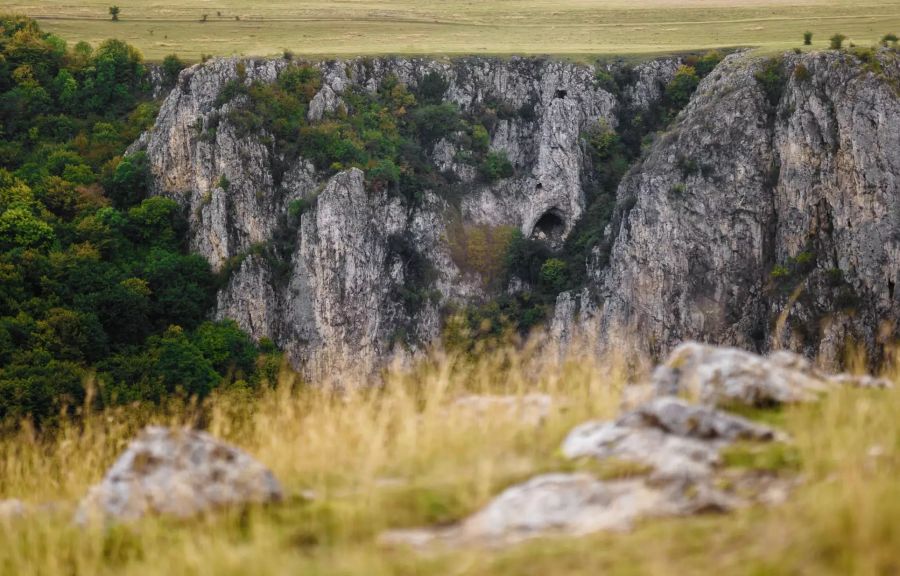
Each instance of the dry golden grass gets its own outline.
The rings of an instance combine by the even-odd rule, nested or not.
[[[172,52],[194,60],[202,53],[217,55],[274,55],[286,49],[308,56],[391,54],[550,54],[580,57],[595,54],[646,54],[736,46],[759,46],[770,52],[800,46],[804,30],[815,32],[814,48],[827,48],[829,37],[839,31],[860,45],[871,45],[888,32],[900,31],[900,0],[562,0],[512,0],[423,2],[419,0],[344,0],[340,2],[321,0],[277,0],[273,1],[205,0],[118,0],[122,21],[111,22],[108,14],[109,0],[4,0],[0,10],[20,12],[39,18],[43,27],[73,41],[86,40],[96,43],[113,36],[137,45],[148,58],[157,60]]]
[[[780,424],[792,435],[804,484],[784,507],[746,510],[733,515],[649,522],[632,533],[538,541],[498,552],[467,550],[427,555],[378,547],[377,534],[386,528],[450,522],[478,508],[507,485],[543,471],[566,468],[556,450],[569,428],[588,418],[609,418],[617,412],[625,374],[619,362],[579,353],[560,361],[532,346],[522,351],[502,350],[474,362],[439,356],[412,369],[391,371],[380,388],[335,393],[303,386],[286,372],[277,388],[255,399],[232,391],[200,407],[173,407],[161,412],[129,409],[93,416],[42,438],[27,429],[0,441],[0,498],[17,497],[33,503],[58,502],[50,510],[0,524],[0,574],[92,575],[261,574],[710,574],[894,574],[900,564],[900,391],[841,390],[814,405],[761,415]],[[147,421],[198,424],[246,449],[271,468],[286,488],[287,502],[278,506],[220,513],[194,521],[154,519],[106,531],[77,529],[69,522],[76,500],[98,479],[139,427]],[[470,392],[507,394],[546,393],[554,398],[555,408],[539,427],[500,411],[478,415],[451,408],[453,399]]]

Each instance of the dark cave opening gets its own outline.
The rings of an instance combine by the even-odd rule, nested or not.
[[[565,231],[565,223],[563,218],[557,209],[551,209],[543,214],[538,220],[535,225],[532,232],[531,237],[537,240],[546,241],[555,246],[561,245]]]

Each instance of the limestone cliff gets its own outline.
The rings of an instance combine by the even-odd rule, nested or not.
[[[231,111],[246,105],[246,100],[219,98],[228,83],[274,82],[290,61],[217,59],[184,71],[163,105],[155,127],[135,145],[146,149],[153,171],[152,191],[180,201],[190,218],[192,248],[229,276],[219,295],[216,316],[233,318],[256,338],[270,337],[311,376],[375,371],[398,343],[414,351],[440,336],[443,309],[492,297],[484,278],[462,269],[452,256],[448,230],[454,218],[471,225],[511,226],[557,250],[585,213],[593,168],[582,135],[599,121],[615,129],[625,109],[639,115],[656,107],[681,61],[669,58],[641,64],[619,90],[604,90],[591,66],[541,59],[425,59],[379,58],[317,63],[323,83],[309,104],[308,120],[315,123],[344,112],[348,89],[375,91],[389,76],[415,89],[429,73],[447,82],[442,98],[464,111],[488,104],[502,111],[490,131],[490,150],[503,151],[513,167],[512,175],[489,183],[477,175],[458,139],[442,138],[427,149],[428,161],[454,182],[454,198],[426,188],[415,202],[366,184],[366,175],[356,168],[328,174],[304,159],[288,159],[265,132],[244,135],[229,120]],[[551,331],[564,340],[581,327],[603,340],[625,332],[650,353],[663,353],[689,337],[765,351],[780,344],[835,360],[847,337],[863,341],[876,353],[879,340],[897,333],[900,271],[900,69],[895,52],[881,51],[867,63],[847,53],[790,54],[772,64],[742,53],[730,56],[708,75],[669,130],[659,135],[618,187],[616,213],[604,235],[606,242],[585,261],[584,285],[560,295]],[[776,320],[790,302],[789,313],[781,324]],[[301,201],[302,215],[291,211]]]
[[[872,354],[896,331],[900,315],[900,233],[900,66],[896,53],[883,51],[868,65],[852,54],[833,52],[789,56],[769,62],[740,55],[729,56],[700,86],[672,129],[659,139],[642,163],[622,182],[618,192],[619,204],[634,205],[622,220],[608,269],[595,270],[602,299],[601,331],[629,331],[648,351],[665,352],[685,339],[699,339],[762,351],[783,345],[836,363],[847,338],[865,343]],[[787,310],[782,329],[778,318]]]

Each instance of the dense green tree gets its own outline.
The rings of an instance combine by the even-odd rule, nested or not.
[[[116,206],[120,208],[128,208],[140,202],[146,195],[149,176],[149,167],[145,152],[137,152],[116,162],[111,175],[104,183],[107,194]]]
[[[696,69],[690,66],[683,65],[678,68],[673,79],[666,87],[666,95],[672,105],[680,109],[686,105],[699,83],[699,78]]]
[[[166,392],[170,394],[180,391],[189,396],[207,396],[222,378],[213,368],[212,364],[192,342],[180,326],[170,326],[161,337],[154,337],[151,344],[156,361],[153,367],[152,377],[161,382]]]
[[[253,372],[259,351],[255,343],[234,321],[227,320],[219,322],[205,322],[196,329],[191,338],[193,343],[219,374],[225,374],[235,370],[243,377]]]
[[[186,67],[186,63],[179,58],[176,54],[170,54],[164,58],[161,67],[164,81],[167,86],[174,86],[181,71]]]
[[[142,152],[122,157],[124,149],[154,121],[158,105],[150,101],[143,62],[138,51],[119,41],[106,41],[95,50],[83,42],[71,49],[27,18],[0,17],[0,421],[29,417],[42,424],[51,423],[57,415],[83,407],[86,397],[84,379],[95,371],[100,385],[99,403],[163,400],[171,394],[204,395],[229,378],[239,377],[251,385],[271,376],[272,362],[257,362],[260,350],[236,325],[204,323],[214,302],[216,281],[206,260],[186,253],[187,225],[181,208],[173,200],[160,197],[147,198],[148,162]],[[287,135],[293,128],[286,124],[280,127]]]
[[[44,250],[48,249],[54,240],[55,236],[52,226],[35,216],[31,210],[23,206],[12,206],[0,215],[0,248],[6,249],[29,248]]]

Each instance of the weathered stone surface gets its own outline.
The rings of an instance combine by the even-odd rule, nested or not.
[[[878,358],[883,344],[900,335],[900,163],[900,100],[894,86],[900,77],[900,59],[891,50],[877,53],[882,71],[875,75],[856,57],[845,52],[828,51],[800,55],[788,54],[783,57],[784,83],[771,103],[756,76],[766,63],[746,53],[729,56],[704,80],[674,126],[655,142],[640,166],[623,179],[617,194],[625,212],[607,267],[590,272],[601,294],[603,333],[627,332],[639,340],[639,349],[662,355],[687,338],[757,350],[771,350],[781,345],[819,359],[825,366],[836,367],[847,338],[865,344],[871,357]],[[771,275],[775,265],[783,266],[788,274]],[[783,324],[775,321],[785,309],[789,309]]]
[[[207,258],[215,269],[240,261],[218,298],[217,317],[231,317],[255,337],[271,337],[309,377],[339,380],[347,359],[357,359],[356,373],[374,372],[398,342],[415,353],[439,336],[439,307],[449,303],[464,303],[483,297],[483,280],[461,272],[450,257],[446,227],[451,206],[428,189],[422,191],[425,200],[412,204],[367,191],[361,174],[350,172],[327,179],[301,158],[279,178],[275,165],[284,162],[266,142],[266,134],[239,136],[228,118],[230,111],[245,104],[242,96],[223,104],[217,97],[228,82],[273,82],[288,61],[219,59],[185,70],[163,105],[155,127],[132,147],[145,148],[152,164],[152,193],[171,197],[184,206],[190,218],[191,249]],[[449,83],[444,101],[456,103],[464,111],[491,102],[515,113],[499,118],[492,132],[491,149],[505,152],[516,169],[513,177],[489,185],[479,180],[474,165],[458,160],[455,144],[440,141],[429,154],[439,170],[455,174],[466,186],[459,203],[464,223],[519,227],[527,237],[544,214],[551,212],[562,221],[561,235],[570,231],[585,208],[584,169],[580,130],[602,118],[614,126],[616,98],[595,85],[592,67],[557,61],[529,58],[440,60],[393,58],[377,58],[314,63],[322,71],[322,88],[309,105],[308,116],[313,122],[340,108],[343,94],[353,86],[373,91],[391,74],[413,88],[430,72],[441,74]],[[271,242],[291,203],[302,198],[309,204],[287,262],[275,266],[255,248]],[[396,253],[403,246],[411,247],[432,269],[431,286],[407,287],[409,254]],[[414,288],[440,295],[413,309],[405,304],[402,291]]]
[[[461,546],[495,546],[513,544],[530,538],[557,535],[581,535],[604,530],[627,530],[638,520],[643,518],[724,511],[733,505],[727,496],[705,485],[700,486],[675,483],[659,487],[652,486],[642,480],[600,481],[587,474],[546,474],[507,489],[482,510],[453,527],[434,530],[405,530],[386,533],[381,540],[386,544],[416,546],[432,545]]]
[[[397,203],[380,195],[350,194],[353,203],[327,206],[336,186],[302,158],[286,168],[263,134],[239,137],[228,119],[229,111],[246,103],[240,98],[224,104],[216,99],[229,80],[273,82],[287,61],[217,59],[184,71],[163,106],[155,127],[132,147],[147,150],[153,171],[152,192],[177,199],[189,213],[191,247],[218,268],[247,256],[219,295],[218,317],[234,317],[251,335],[272,337],[309,376],[322,377],[331,363],[358,354],[363,368],[376,368],[400,343],[415,355],[439,336],[441,308],[485,300],[484,279],[460,270],[450,257],[447,229],[450,214],[459,212],[464,224],[509,226],[558,248],[585,211],[591,174],[580,134],[601,119],[615,128],[619,112],[653,108],[681,61],[669,58],[640,64],[616,97],[594,80],[594,67],[536,58],[438,60],[414,58],[377,58],[317,63],[324,80],[308,111],[314,121],[338,109],[351,86],[373,91],[390,75],[414,88],[429,73],[437,73],[449,82],[444,98],[466,111],[488,104],[502,108],[491,131],[491,149],[507,153],[516,175],[490,184],[479,179],[476,167],[459,159],[458,144],[442,139],[427,153],[437,169],[459,181],[458,197],[451,202],[425,189],[423,203]],[[705,79],[674,125],[660,135],[618,187],[616,218],[604,233],[606,248],[596,247],[585,263],[587,285],[560,296],[550,328],[562,342],[581,332],[609,349],[634,341],[637,351],[660,357],[688,338],[761,351],[788,347],[835,368],[848,339],[863,343],[876,362],[884,344],[900,335],[900,156],[894,152],[900,139],[900,104],[893,84],[900,80],[897,54],[880,50],[878,75],[853,55],[836,51],[783,56],[784,77],[771,102],[757,76],[766,63],[747,53],[730,55]],[[301,198],[313,205],[317,196],[326,204],[303,215],[304,229],[281,264],[253,254],[253,248],[270,243],[291,203]],[[408,307],[400,295],[409,280],[404,258],[391,250],[401,238],[431,266],[430,285],[415,288],[433,295],[420,307]],[[355,293],[320,281],[368,265],[359,275],[379,284],[365,290],[366,319],[361,318]],[[349,267],[339,262],[318,263],[328,274],[312,276],[302,263],[314,254],[324,258],[352,255]],[[348,243],[348,249],[324,250],[318,239]],[[332,225],[347,228],[348,234],[326,231]]]
[[[244,452],[205,433],[193,430],[147,427],[136,437],[108,471],[100,483],[91,488],[79,506],[75,521],[82,523],[95,520],[132,521],[149,514],[161,514],[179,517],[189,517],[223,507],[243,504],[275,502],[282,498],[281,487],[270,471]]]
[[[569,458],[591,457],[601,459],[612,458],[644,464],[653,470],[656,477],[674,478],[678,477],[697,478],[708,476],[720,462],[719,451],[724,445],[737,440],[770,441],[777,437],[776,430],[711,407],[693,405],[679,398],[665,396],[653,400],[623,415],[614,422],[589,422],[576,427],[566,438],[562,447],[563,454]]]
[[[666,361],[655,370],[651,380],[658,393],[666,395],[683,394],[693,397],[704,403],[716,405],[742,404],[749,406],[760,406],[813,401],[833,386],[878,387],[889,387],[892,383],[883,379],[845,374],[831,376],[813,367],[808,360],[799,355],[783,351],[765,357],[733,348],[726,348],[688,342],[675,349]]]
[[[384,534],[384,543],[417,546],[506,545],[533,537],[565,534],[576,535],[598,531],[628,529],[637,519],[726,511],[753,503],[772,504],[782,502],[793,485],[793,480],[769,474],[726,472],[729,490],[716,488],[721,461],[719,451],[735,441],[762,442],[785,439],[784,435],[771,428],[709,406],[695,405],[677,397],[666,396],[655,398],[623,414],[615,421],[585,423],[573,429],[564,441],[561,449],[564,456],[571,459],[588,457],[611,463],[626,463],[644,467],[629,471],[630,478],[603,481],[587,473],[542,475],[506,490],[480,511],[450,527],[394,531]]]

